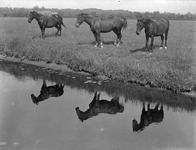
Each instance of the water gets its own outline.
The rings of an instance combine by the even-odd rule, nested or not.
[[[143,87],[139,87],[135,85],[128,85],[124,88],[120,83],[116,83],[105,81],[99,81],[95,78],[88,76],[69,73],[64,73],[22,64],[5,62],[1,60],[0,65],[0,150],[79,150],[156,150],[194,150],[196,147],[196,125],[195,98],[170,92],[159,90],[154,90]],[[44,79],[47,86],[53,86],[57,84],[63,84],[63,94],[55,95],[59,97],[51,97],[39,102],[37,106],[32,100],[31,96],[33,93],[36,98],[39,95]],[[147,110],[147,104],[150,104],[151,111],[148,115],[148,121],[143,122],[144,129],[135,133],[133,130],[133,120],[136,119],[139,123],[144,102]],[[95,106],[91,113],[94,111],[94,116],[92,115],[88,119],[81,121],[76,112],[76,106],[83,112],[89,109],[90,103]],[[160,103],[159,110],[162,104],[164,115],[161,119],[159,114],[152,110],[158,102]],[[103,101],[98,105],[94,105],[97,103],[91,103],[95,95],[98,90],[97,97],[100,92],[100,99],[104,99],[109,101]],[[54,87],[49,87],[51,92],[50,96],[54,96]],[[113,97],[116,103],[108,103]],[[45,94],[45,98],[50,95],[49,94]],[[151,123],[155,121],[160,123]],[[109,112],[114,114],[108,114]]]

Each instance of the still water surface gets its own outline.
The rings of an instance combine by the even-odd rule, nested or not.
[[[154,109],[156,105],[156,100],[152,103],[145,102],[145,110],[147,110],[147,105],[150,104],[150,109],[147,113],[143,109],[143,102],[135,100],[126,100],[126,96],[120,95],[112,96],[103,91],[94,91],[89,92],[81,88],[76,88],[67,84],[58,84],[53,81],[26,76],[20,77],[14,75],[8,71],[0,70],[0,150],[76,150],[162,150],[194,150],[196,147],[196,113],[194,110],[176,109],[160,103],[158,110]],[[91,77],[85,76],[82,81],[87,86],[92,86],[90,81]],[[133,130],[133,119],[136,119],[139,125]],[[77,82],[81,78],[74,76],[68,77]],[[105,101],[99,101],[99,104],[95,99],[105,99]],[[96,86],[102,86],[100,82],[96,82],[100,84]],[[78,106],[78,113],[75,112]],[[34,95],[34,101],[31,95]],[[22,66],[20,69],[25,70]],[[67,76],[62,77],[67,79]],[[39,100],[41,101],[36,105]],[[40,92],[42,87],[42,92]]]

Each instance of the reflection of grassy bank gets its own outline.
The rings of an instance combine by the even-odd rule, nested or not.
[[[4,20],[3,30],[0,30],[1,36],[0,45],[2,45],[0,53],[19,58],[25,58],[29,60],[36,61],[42,60],[48,62],[53,62],[59,64],[64,64],[76,71],[86,71],[98,75],[103,75],[116,80],[124,82],[133,82],[142,85],[148,85],[154,87],[160,87],[175,91],[189,91],[194,88],[196,81],[195,57],[194,32],[193,30],[194,22],[181,22],[175,21],[171,22],[171,26],[169,34],[168,45],[168,50],[158,50],[158,46],[160,43],[159,38],[155,38],[155,47],[154,51],[151,55],[147,52],[144,53],[141,49],[143,46],[145,41],[144,34],[137,36],[135,34],[135,21],[129,21],[129,25],[130,29],[123,31],[123,44],[119,47],[114,47],[111,41],[115,40],[116,36],[112,33],[104,34],[102,36],[105,43],[103,49],[94,48],[93,44],[94,38],[90,30],[88,25],[82,25],[78,30],[74,26],[75,19],[66,19],[66,24],[69,29],[63,29],[63,33],[62,37],[54,37],[55,29],[46,29],[46,39],[44,40],[40,38],[41,33],[36,21],[31,24],[27,24],[27,20],[21,19],[10,19],[8,20]]]
[[[41,79],[45,79],[54,82],[58,83],[62,83],[69,87],[73,89],[82,90],[88,91],[89,93],[93,93],[96,91],[103,91],[107,93],[112,96],[118,95],[124,97],[126,102],[130,101],[134,103],[141,102],[150,102],[155,103],[159,102],[164,104],[169,108],[171,108],[175,110],[185,110],[189,112],[195,112],[196,108],[196,98],[194,97],[188,96],[181,94],[174,94],[173,92],[157,90],[158,89],[153,89],[142,87],[135,85],[125,85],[121,83],[117,82],[102,82],[102,85],[95,84],[91,83],[85,84],[86,79],[87,80],[86,75],[80,75],[76,73],[72,73],[57,71],[40,67],[38,67],[31,65],[26,65],[22,63],[15,63],[3,60],[0,64],[0,69],[13,75],[20,80],[24,80],[26,76],[27,77],[30,77],[36,80]],[[74,76],[76,78],[71,78]]]

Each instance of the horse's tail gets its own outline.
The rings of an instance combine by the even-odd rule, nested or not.
[[[66,28],[68,28],[64,25],[63,20],[61,24]]]
[[[127,23],[128,25],[127,20],[126,18],[122,18],[124,19],[123,29],[126,29],[127,27]]]

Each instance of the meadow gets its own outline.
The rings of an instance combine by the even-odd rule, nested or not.
[[[159,49],[160,42],[160,37],[155,38],[154,43],[154,48],[153,53],[146,52],[142,49],[145,44],[145,35],[143,30],[139,36],[135,34],[136,29],[136,20],[128,20],[128,26],[126,30],[122,30],[122,38],[123,44],[117,47],[113,44],[117,36],[113,32],[101,34],[104,46],[102,49],[93,47],[95,43],[94,37],[88,25],[84,23],[78,28],[75,27],[75,23],[76,19],[72,19],[64,18],[64,23],[68,28],[62,28],[62,36],[55,37],[56,28],[46,29],[46,39],[41,39],[41,32],[36,20],[33,20],[31,24],[27,23],[27,18],[0,18],[0,54],[21,59],[27,59],[33,61],[43,61],[55,63],[61,65],[66,65],[75,71],[84,71],[94,74],[92,75],[104,76],[125,83],[130,82],[148,86],[168,89],[177,92],[181,91],[181,92],[194,90],[196,83],[196,52],[195,54],[196,46],[196,22],[192,21],[170,21],[170,29],[168,37],[168,49]]]

